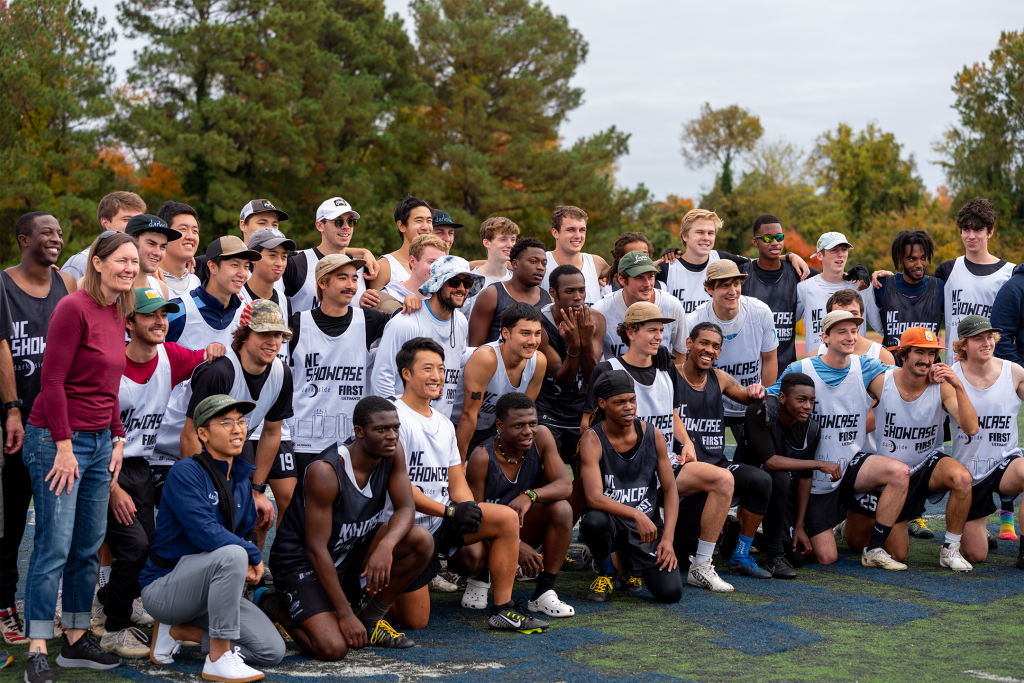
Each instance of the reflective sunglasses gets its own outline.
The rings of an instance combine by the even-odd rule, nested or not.
[[[773,241],[780,243],[784,241],[785,235],[782,233],[774,235],[765,235],[759,236],[752,238],[756,241],[761,241],[767,244],[771,244]]]

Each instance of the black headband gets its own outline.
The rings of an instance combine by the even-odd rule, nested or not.
[[[635,384],[633,378],[626,372],[622,370],[613,370],[604,373],[597,379],[594,385],[594,390],[596,398],[601,399],[607,399],[615,395],[635,393]]]

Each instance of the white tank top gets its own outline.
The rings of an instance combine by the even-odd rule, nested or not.
[[[586,288],[585,304],[592,305],[599,301],[602,297],[600,285],[593,255],[586,253],[581,253],[583,264],[580,269],[584,277]],[[559,265],[555,260],[553,252],[546,252],[547,265],[544,277],[541,284],[541,289],[546,292],[550,290],[549,275]]]
[[[319,260],[314,250],[310,248],[299,253],[306,258],[306,276],[302,286],[298,292],[290,298],[292,312],[297,313],[319,307],[319,301],[316,295],[316,282],[315,271]],[[353,304],[358,306],[359,300],[366,288],[363,267],[358,270],[357,292],[353,299]],[[283,296],[284,289],[282,283],[280,290]],[[279,280],[274,289],[278,289],[277,285],[282,282]]]
[[[989,319],[995,297],[1002,285],[1011,277],[1015,264],[1007,263],[999,270],[988,276],[976,276],[969,271],[965,264],[965,256],[960,256],[955,261],[944,287],[944,311],[946,335],[947,363],[954,360],[952,342],[958,338],[957,327],[960,321],[968,315],[980,315]]]
[[[407,264],[402,264],[391,254],[386,254],[382,257],[390,263],[390,276],[389,283],[401,283],[409,279],[411,275],[407,269]]]
[[[168,285],[168,291],[170,299],[187,297],[189,292],[198,287],[202,284],[197,276],[192,273],[186,273],[185,282],[186,280],[185,289],[181,290],[173,288],[169,281],[164,283]]]
[[[239,323],[244,306],[237,306],[232,322],[222,330],[216,330],[206,322],[195,302],[194,298],[186,295],[181,299],[185,310],[185,321],[184,328],[177,342],[181,346],[193,350],[205,349],[211,343],[219,342],[229,349],[232,342],[233,334]]]
[[[814,414],[821,428],[821,435],[815,458],[820,461],[838,463],[845,470],[848,464],[859,452],[863,452],[866,439],[866,422],[873,400],[864,387],[859,357],[851,356],[847,375],[839,385],[831,387],[819,377],[810,358],[801,361],[801,371],[811,377],[814,382],[816,391]],[[813,474],[812,493],[817,494],[830,493],[839,486],[840,481],[832,482],[831,477],[816,470]]]
[[[862,355],[879,360],[879,354],[883,347],[880,343],[872,341],[869,349],[867,353]],[[827,346],[823,343],[821,343],[817,351],[817,356],[823,356],[827,351]],[[780,371],[785,369],[780,367]]]
[[[667,277],[667,290],[681,302],[687,315],[691,313],[698,307],[710,299],[704,288],[707,266],[721,258],[716,250],[711,250],[704,268],[698,272],[691,272],[678,259],[670,264]]]
[[[248,421],[248,428],[247,439],[252,438],[253,433],[262,425],[267,414],[279,397],[283,384],[284,367],[280,360],[275,358],[271,366],[269,375],[261,390],[259,399],[255,399],[256,407],[246,417]],[[234,378],[230,393],[231,397],[237,400],[254,401],[244,377],[243,370],[240,360],[235,352],[229,350],[225,357],[229,359],[234,369]]]
[[[966,378],[960,363],[956,363],[951,367],[964,385],[966,393],[978,415],[980,428],[979,433],[973,436],[966,435],[955,422],[951,422],[952,454],[971,472],[974,482],[982,480],[998,467],[1006,458],[1022,452],[1018,445],[1017,416],[1022,402],[1013,387],[1011,362],[1000,360],[1002,369],[998,378],[989,388],[982,390],[975,388]]]
[[[668,373],[663,371],[657,371],[655,375],[655,381],[650,387],[634,381],[637,404],[636,417],[661,431],[665,438],[669,454],[672,450],[674,433],[674,425],[673,414],[675,410],[675,397],[672,382]],[[613,358],[608,361],[613,370],[619,370],[628,371],[618,358]]]
[[[602,360],[610,360],[625,353],[628,349],[627,345],[623,343],[617,332],[617,326],[624,321],[625,312],[628,308],[625,304],[622,290],[618,290],[611,295],[602,299],[595,304],[593,308],[604,316],[606,321],[606,333],[602,341]],[[669,318],[677,318],[669,304],[670,300],[661,290],[654,289],[654,302],[659,308],[663,316]],[[664,323],[663,338],[661,345],[672,352],[672,335],[673,323]]]
[[[876,424],[875,430],[877,447],[879,454],[898,460],[908,465],[912,474],[919,470],[929,456],[943,449],[943,432],[944,414],[942,405],[940,385],[930,383],[919,398],[910,403],[903,399],[895,383],[894,370],[889,370],[885,373],[882,393],[878,404],[875,408]]]
[[[157,349],[157,364],[151,377],[145,384],[138,384],[123,375],[120,380],[118,400],[121,419],[125,432],[125,439],[123,457],[152,457],[155,449],[157,435],[165,414],[173,387],[171,367],[163,344],[158,344]]]
[[[506,393],[515,392],[524,393],[533,377],[536,367],[536,353],[526,362],[519,386],[512,385],[500,352],[500,342],[496,341],[477,348],[490,347],[497,358],[497,369],[486,386],[482,405],[479,409],[476,430],[488,429],[495,424],[496,414],[496,406],[498,399]],[[453,410],[453,417],[457,417]]]
[[[319,453],[333,444],[343,444],[353,433],[352,417],[356,403],[366,395],[366,366],[369,354],[365,349],[365,316],[362,309],[351,305],[352,321],[344,333],[336,338],[324,334],[316,324],[308,310],[300,313],[300,330],[292,367],[294,416],[291,420],[291,436],[295,451],[303,453]]]
[[[150,274],[147,278],[147,283],[149,287],[157,291],[162,293],[161,286],[161,281],[154,276]],[[168,288],[168,294],[170,297],[170,291]]]

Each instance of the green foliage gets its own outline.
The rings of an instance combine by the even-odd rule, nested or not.
[[[712,109],[708,102],[702,106],[700,116],[685,123],[681,137],[683,143],[682,154],[689,167],[696,169],[717,162],[722,168],[715,188],[723,195],[729,195],[733,190],[733,163],[742,154],[751,152],[763,134],[763,128],[758,117],[734,104],[721,109]]]

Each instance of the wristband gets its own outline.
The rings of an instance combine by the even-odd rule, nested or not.
[[[581,351],[576,354],[575,355],[568,352],[568,349],[566,352],[567,357],[572,358],[577,358],[581,355]]]
[[[16,399],[16,400],[5,403],[3,405],[5,412],[15,408],[20,409],[25,405],[21,399]]]
[[[531,501],[531,503],[535,503],[537,499],[537,493],[531,489],[529,489],[522,492],[522,495],[526,495]]]

